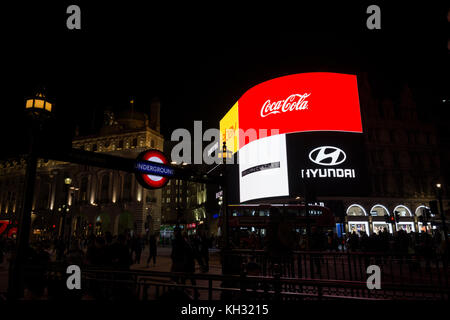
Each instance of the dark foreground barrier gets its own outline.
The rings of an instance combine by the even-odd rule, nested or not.
[[[81,290],[68,290],[66,286],[67,275],[61,265],[50,265],[44,279],[37,282],[45,287],[43,298],[58,300],[62,299],[123,300],[164,300],[175,301],[208,300],[237,301],[242,300],[265,301],[337,300],[367,301],[372,300],[449,300],[449,287],[410,283],[399,284],[383,281],[379,290],[375,289],[371,290],[367,288],[366,281],[288,278],[283,276],[279,265],[275,264],[270,266],[272,275],[264,276],[255,276],[247,274],[244,264],[240,275],[219,275],[180,273],[149,271],[122,271],[82,267]],[[33,266],[28,266],[27,271],[27,277],[33,279]]]
[[[224,265],[229,264],[225,269],[229,269],[231,274],[236,273],[236,268],[238,264],[245,266],[250,265],[262,276],[274,276],[274,265],[279,265],[281,277],[304,279],[316,279],[358,281],[367,281],[367,267],[371,265],[380,266],[382,282],[400,285],[421,284],[449,288],[449,269],[448,257],[441,255],[422,256],[418,255],[393,254],[358,252],[351,253],[345,252],[315,252],[311,251],[299,252],[298,251],[282,255],[271,255],[263,250],[232,250],[222,253],[222,261]]]

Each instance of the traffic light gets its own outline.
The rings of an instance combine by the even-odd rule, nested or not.
[[[394,216],[389,216],[390,223],[393,223],[391,224],[395,223],[395,220]]]
[[[425,214],[425,218],[426,220],[430,220],[431,216],[431,212],[430,209],[426,208],[425,208],[424,212]]]
[[[398,211],[394,211],[395,222],[396,221],[398,224],[400,221],[400,216]]]
[[[434,215],[438,215],[438,213],[439,213],[437,200],[433,200],[429,202],[429,207],[430,209],[428,210],[432,212],[430,213]]]
[[[422,215],[418,217],[418,221],[422,223],[423,225],[424,221],[424,216]]]

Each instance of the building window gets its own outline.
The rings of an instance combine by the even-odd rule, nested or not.
[[[380,118],[384,118],[385,117],[383,105],[381,104],[379,104],[379,109],[378,107],[379,111],[379,114]]]
[[[155,142],[152,138],[151,140],[151,147],[154,148],[155,146]]]
[[[393,155],[393,163],[394,167],[399,167],[399,156],[398,154],[394,152],[392,155]]]
[[[373,216],[382,216],[389,215],[389,212],[386,207],[385,207],[381,205],[377,204],[378,205],[373,206],[371,210],[370,209],[370,214]]]
[[[122,149],[123,147],[123,140],[119,140],[118,147],[118,148]]]
[[[133,175],[131,174],[127,174],[129,175],[126,175],[124,184],[123,199],[129,201],[132,199],[131,191],[132,187],[132,183]]]
[[[399,215],[403,217],[408,216],[412,216],[412,214],[410,210],[405,206],[404,205],[400,205],[394,208],[394,212],[397,211]]]
[[[399,120],[401,120],[400,110],[398,105],[396,104],[394,104],[393,107],[394,119]]]
[[[347,215],[350,216],[366,216],[366,210],[364,210],[364,208],[358,204],[353,204],[347,208]]]
[[[101,186],[101,190],[100,199],[102,202],[107,202],[108,200],[109,181],[109,174],[105,174],[102,178]]]
[[[92,151],[95,151],[93,152],[97,151],[97,144],[93,144],[92,149]]]
[[[393,130],[389,132],[390,134],[390,141],[391,143],[395,143],[396,142],[395,135],[395,131]]]
[[[132,141],[132,147],[136,147],[137,145],[137,138],[134,138]]]
[[[420,205],[420,206],[416,208],[415,213],[416,216],[422,216],[424,212],[425,209],[429,209],[429,207],[422,205]]]
[[[80,193],[81,201],[87,201],[87,197],[88,181],[88,176],[83,176],[81,180]]]
[[[39,195],[38,208],[41,209],[47,209],[48,205],[49,196],[50,190],[50,185],[47,183],[42,183],[40,187]]]

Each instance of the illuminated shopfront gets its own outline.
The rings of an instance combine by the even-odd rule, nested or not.
[[[432,225],[429,221],[426,225],[424,223],[420,222],[418,222],[418,231],[419,233],[426,232],[430,232],[434,229],[437,227],[432,227]]]
[[[399,204],[392,206],[386,205],[379,203],[364,207],[362,204],[353,203],[347,207],[346,213],[346,217],[348,232],[357,231],[355,232],[365,231],[369,234],[377,234],[387,229],[391,234],[395,231],[403,230],[408,233],[413,232],[425,232],[425,227],[422,222],[419,221],[419,218],[422,214],[424,209],[429,207],[422,205],[417,206],[415,210],[411,210],[407,205]],[[386,217],[390,217],[395,213],[397,213],[399,217],[399,222],[391,223],[386,222]],[[432,225],[429,221],[426,231],[430,232],[433,228]],[[370,211],[370,215],[366,213]],[[395,229],[393,226],[395,223]]]
[[[349,223],[349,233],[357,232],[360,236],[365,231],[367,235],[371,234],[369,232],[369,222],[361,221],[352,221],[350,222]]]
[[[396,226],[397,231],[402,230],[406,231],[407,233],[414,232],[415,232],[414,222],[403,222],[401,223],[397,223]]]
[[[390,233],[392,233],[392,224],[390,224],[383,222],[373,222],[372,225],[373,229],[373,233],[377,234],[386,230]]]

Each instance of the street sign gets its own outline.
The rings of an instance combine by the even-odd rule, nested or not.
[[[168,161],[165,155],[160,151],[155,149],[151,149],[143,152],[137,157],[135,165],[136,177],[139,183],[144,187],[150,189],[160,188],[164,186],[168,182],[169,178],[175,175],[174,169],[167,165]]]
[[[220,176],[215,176],[199,172],[185,168],[180,168],[169,165],[167,160],[163,153],[157,150],[148,150],[142,153],[135,159],[126,158],[108,154],[82,150],[76,149],[72,149],[68,151],[61,151],[57,150],[51,151],[39,152],[38,157],[46,159],[50,159],[67,162],[93,166],[135,173],[136,176],[140,176],[140,173],[155,176],[160,176],[170,178],[174,178],[203,183],[210,183],[221,184],[222,180]],[[157,159],[153,160],[143,158],[143,155],[151,151],[155,153]],[[166,162],[161,162],[164,157]],[[145,184],[144,187],[149,188]]]

